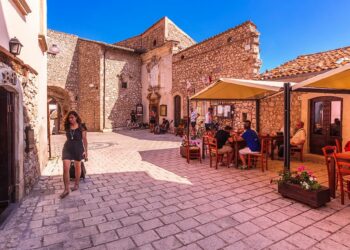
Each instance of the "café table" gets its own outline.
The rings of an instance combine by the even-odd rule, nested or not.
[[[234,157],[234,167],[237,168],[238,168],[239,158],[239,150],[245,147],[246,145],[246,143],[243,138],[234,136],[232,136],[232,140],[231,144],[233,149]]]
[[[335,198],[336,196],[337,177],[336,172],[337,172],[334,157],[331,157],[328,171],[328,180],[331,197]],[[342,152],[344,153],[339,153],[337,154],[339,159],[346,162],[350,162],[349,156],[350,158],[350,152]],[[345,158],[342,158],[343,157]]]
[[[270,156],[271,160],[274,160],[274,152],[276,148],[278,142],[281,145],[283,145],[284,136],[282,135],[261,135],[259,136],[261,139],[270,138],[272,142],[270,146]]]

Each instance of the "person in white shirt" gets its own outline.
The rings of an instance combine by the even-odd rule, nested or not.
[[[304,123],[301,121],[297,123],[296,127],[296,131],[292,138],[290,140],[290,145],[299,147],[305,143],[306,139],[306,133],[304,127]],[[283,157],[284,147],[284,145],[282,145],[279,149],[278,155],[281,159]]]
[[[213,108],[209,107],[211,108],[208,108],[208,111],[205,116],[205,127],[207,131],[212,129],[213,121]]]
[[[200,115],[195,111],[194,110],[192,107],[191,110],[190,120],[192,131],[192,135],[195,136],[196,134],[196,128],[197,120]]]

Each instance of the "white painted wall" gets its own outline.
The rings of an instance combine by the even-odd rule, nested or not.
[[[43,53],[39,45],[38,39],[38,35],[42,34],[46,36],[47,32],[46,7],[46,0],[26,0],[32,12],[25,16],[22,15],[12,1],[13,0],[0,0],[0,45],[6,49],[9,49],[9,40],[16,36],[23,45],[21,53],[18,57],[26,64],[30,66],[38,72],[38,90],[37,99],[39,100],[38,107],[38,115],[36,118],[39,125],[38,131],[37,144],[39,155],[39,159],[42,169],[47,160],[47,57],[46,53]],[[41,14],[41,3],[43,9]]]

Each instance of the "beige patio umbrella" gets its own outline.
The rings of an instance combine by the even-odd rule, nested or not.
[[[284,167],[288,172],[290,168],[290,146],[289,142],[290,138],[290,94],[291,86],[295,86],[295,83],[288,83],[273,81],[251,80],[228,78],[221,78],[201,91],[197,93],[190,98],[192,100],[258,100],[267,96],[272,95],[281,91],[284,91],[284,105],[285,109],[284,111],[285,115],[284,120],[285,127],[284,136],[284,141],[287,147],[284,147],[285,152]],[[188,106],[188,113],[189,111],[189,104]]]
[[[207,87],[201,91],[197,93],[190,98],[192,100],[250,100],[254,99],[255,100],[260,99],[265,96],[269,94],[273,94],[283,90],[284,82],[268,81],[251,80],[228,78],[220,78],[212,84]]]
[[[291,90],[294,90],[302,88],[317,88],[322,89],[345,90],[350,90],[350,63],[349,63],[345,65],[328,71],[324,73],[308,79],[304,81],[294,85]]]

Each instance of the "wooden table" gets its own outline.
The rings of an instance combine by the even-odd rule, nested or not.
[[[276,144],[277,142],[281,142],[281,144],[283,144],[284,136],[282,135],[276,135],[272,136],[268,135],[261,135],[258,137],[262,139],[269,138],[270,138],[272,142],[270,146],[271,147],[270,150],[270,156],[271,160],[274,160],[274,152],[276,148]]]
[[[242,138],[237,138],[233,137],[233,141],[231,143],[233,149],[234,157],[234,167],[238,168],[239,158],[239,150],[245,147],[246,145],[246,143],[244,139]]]
[[[335,161],[333,157],[331,157],[328,171],[328,180],[331,197],[335,198],[336,196],[336,188],[337,184],[336,171],[336,166]],[[349,156],[350,158],[350,152],[345,152],[343,153],[339,153],[337,154],[341,160],[346,162],[350,162]],[[341,157],[344,156],[344,158]]]

